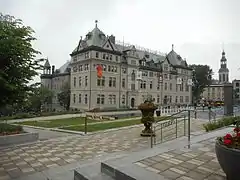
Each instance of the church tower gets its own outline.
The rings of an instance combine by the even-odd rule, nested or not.
[[[226,59],[224,50],[223,49],[222,56],[222,57],[220,61],[221,63],[219,71],[218,70],[219,76],[219,83],[221,84],[228,83],[229,81],[229,69],[227,67],[227,59]]]

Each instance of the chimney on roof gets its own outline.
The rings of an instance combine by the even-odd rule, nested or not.
[[[54,74],[55,70],[55,66],[53,64],[52,69],[52,74]]]
[[[115,44],[115,36],[111,35],[109,38],[112,43]]]

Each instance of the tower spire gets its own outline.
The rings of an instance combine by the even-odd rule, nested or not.
[[[97,26],[98,20],[95,20],[95,26],[97,29]]]
[[[174,49],[174,44],[172,44],[172,52]]]

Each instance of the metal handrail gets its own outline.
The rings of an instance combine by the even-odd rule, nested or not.
[[[176,138],[178,137],[177,134],[177,130],[178,118],[183,118],[184,122],[184,137],[186,134],[186,129],[185,125],[186,115],[184,115],[181,117],[176,117],[176,115],[181,114],[183,112],[188,112],[187,118],[188,120],[188,146],[190,149],[190,112],[195,110],[182,110],[180,111],[158,121],[154,121],[156,122],[152,124],[153,135],[152,133],[151,138],[151,147],[152,149],[154,143],[156,146],[156,132],[160,130],[161,132],[161,143],[162,141],[162,135],[163,127],[162,127],[164,123],[165,123],[167,122],[163,122],[162,121],[171,119],[176,121]],[[160,126],[161,126],[161,128],[156,128]],[[163,123],[158,123],[161,122]],[[168,122],[170,121],[166,121]]]
[[[161,122],[165,120],[168,120],[177,115],[183,112],[191,111],[195,111],[193,110],[182,110],[178,112],[164,118],[160,120],[154,122],[154,124],[158,124],[154,127],[156,127],[162,123],[158,123]]]
[[[163,122],[159,122],[155,127],[155,131],[156,130],[160,129],[158,127],[163,125],[161,124],[164,124],[171,121],[176,120],[180,121],[180,120],[185,118],[185,115],[182,116],[178,116],[171,119],[168,120],[170,121],[167,120]],[[167,127],[171,125],[173,124],[171,124],[167,126],[164,127]]]

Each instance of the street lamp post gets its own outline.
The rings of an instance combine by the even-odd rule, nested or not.
[[[209,71],[207,76],[208,84],[208,103],[210,100],[210,87],[211,75]]]
[[[192,96],[194,108],[194,115],[196,120],[197,116],[197,112],[196,110],[197,106],[197,100],[195,96],[195,94],[192,90]],[[195,69],[193,69],[192,73],[193,85],[193,86],[196,90],[196,87],[198,83],[196,79],[196,74]]]

